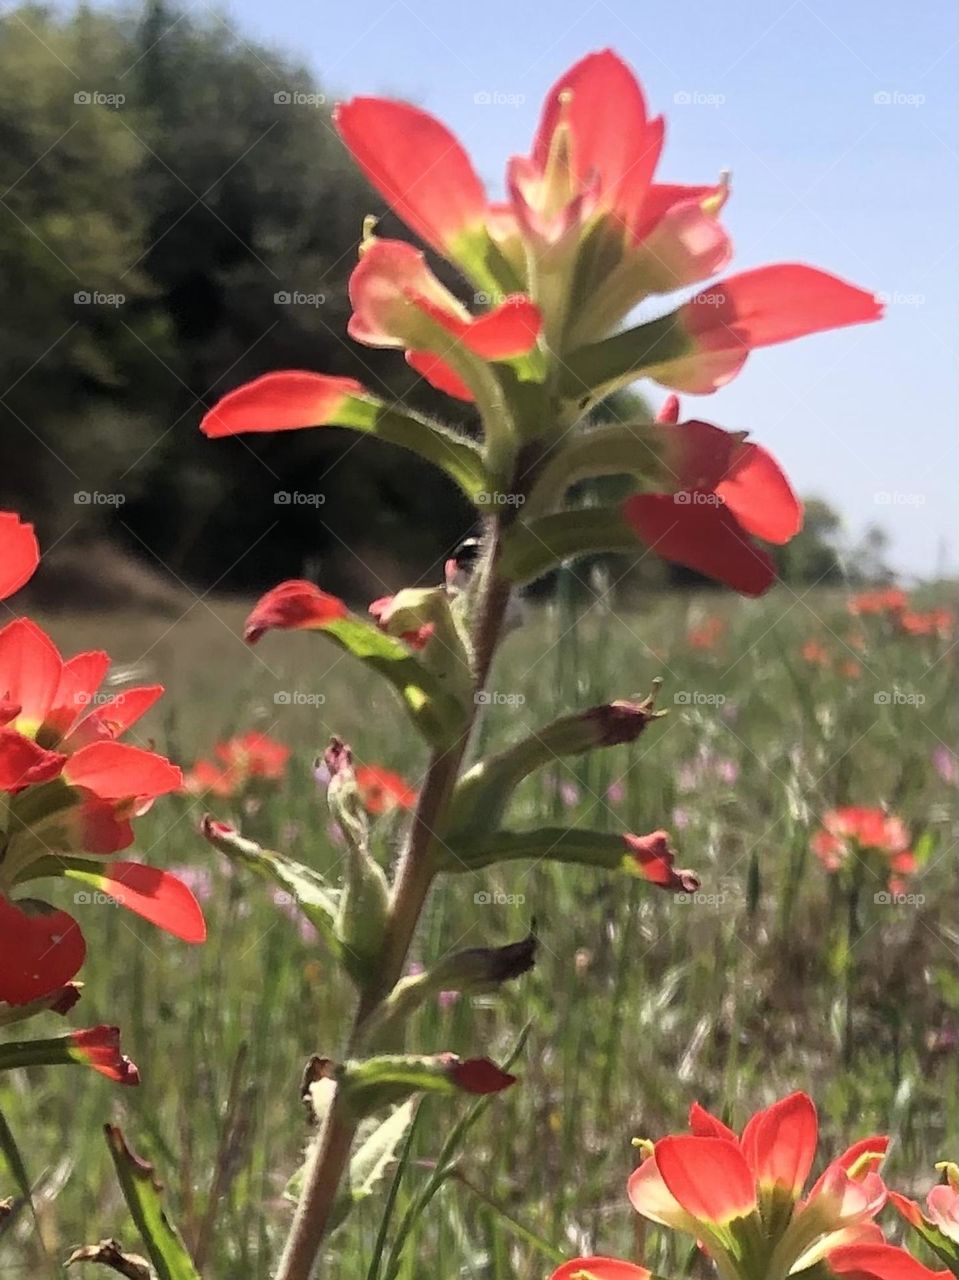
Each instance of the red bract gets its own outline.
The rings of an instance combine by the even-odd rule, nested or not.
[[[75,1031],[70,1036],[71,1045],[70,1054],[74,1059],[89,1066],[112,1081],[129,1086],[140,1084],[139,1072],[135,1064],[120,1051],[120,1033],[118,1027],[102,1025],[92,1028]]]
[[[39,562],[39,549],[33,526],[22,522],[16,513],[0,512],[0,599],[4,599],[22,587],[32,576]]]
[[[563,1264],[552,1273],[550,1280],[652,1280],[653,1273],[647,1269],[629,1262],[602,1256],[590,1256],[574,1259]]]
[[[653,1221],[695,1235],[726,1272],[738,1273],[736,1262],[745,1243],[762,1236],[773,1275],[803,1270],[850,1240],[882,1238],[872,1221],[885,1202],[885,1187],[873,1169],[882,1159],[889,1140],[880,1137],[863,1140],[831,1163],[804,1199],[803,1193],[815,1156],[819,1133],[815,1109],[808,1096],[798,1092],[753,1115],[738,1139],[735,1132],[697,1104],[690,1110],[690,1134],[668,1137],[648,1146],[650,1153],[628,1181],[629,1198],[638,1212]]]
[[[778,544],[786,543],[802,526],[802,507],[774,458],[763,448],[705,422],[693,421],[675,425],[665,422],[660,425],[666,468],[676,483],[673,493],[641,493],[626,499],[623,514],[638,536],[660,555],[725,583],[746,595],[761,595],[775,580],[775,567],[769,555],[753,541],[754,537]]]
[[[915,858],[909,847],[910,841],[907,829],[901,818],[886,814],[882,809],[849,806],[829,811],[824,815],[822,829],[813,836],[812,847],[826,869],[831,872],[838,871],[852,859],[878,855],[886,862],[889,871],[900,874],[909,874],[917,868]]]
[[[347,616],[349,611],[343,601],[324,592],[313,583],[302,580],[289,580],[270,590],[260,599],[246,620],[243,638],[250,644],[255,644],[268,629],[321,629],[330,623]]]
[[[661,830],[642,836],[627,834],[623,837],[627,852],[625,861],[628,869],[654,885],[677,892],[691,893],[699,888],[700,880],[693,871],[674,868],[675,853],[670,846],[668,833]]]
[[[400,774],[381,766],[373,765],[358,765],[355,770],[355,779],[362,803],[369,813],[379,815],[398,809],[410,810],[415,806],[417,794]]]
[[[399,637],[413,649],[420,650],[424,649],[435,632],[435,623],[425,623],[414,630],[402,632]],[[368,612],[376,621],[378,626],[389,634],[388,623],[395,596],[385,596],[372,601],[368,607]]]
[[[228,393],[201,420],[201,431],[209,437],[214,438],[249,432],[269,432],[325,425],[334,420],[350,398],[363,395],[363,387],[353,379],[300,371],[290,371],[266,374]]]
[[[938,608],[925,612],[906,610],[899,615],[898,624],[901,630],[907,635],[919,637],[933,636],[943,639],[950,638],[955,628],[955,616],[949,609]]]
[[[86,948],[79,926],[67,913],[55,910],[41,903],[27,903],[29,911],[19,908],[0,893],[0,1001],[13,1005],[25,1005],[62,987],[74,977],[83,964]]]
[[[831,1252],[825,1262],[827,1274],[846,1280],[951,1280],[952,1273],[948,1270],[932,1271],[903,1249],[885,1243],[875,1242],[841,1246]]]
[[[849,612],[856,616],[873,615],[899,614],[908,608],[908,598],[905,592],[898,588],[886,588],[879,590],[860,593],[852,597],[848,604]]]

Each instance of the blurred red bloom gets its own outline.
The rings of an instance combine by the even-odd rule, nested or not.
[[[706,619],[700,624],[689,629],[686,636],[687,642],[691,648],[703,651],[709,651],[715,648],[725,635],[728,629],[727,624],[720,617],[712,616]]]
[[[887,861],[889,872],[908,874],[916,870],[915,858],[909,847],[910,841],[907,829],[901,818],[887,814],[881,809],[848,806],[829,811],[824,815],[822,828],[813,836],[811,846],[827,871],[834,872],[840,870],[854,856],[876,854],[880,855]]]
[[[255,781],[278,782],[284,777],[291,749],[263,732],[252,730],[219,743],[214,748],[215,761],[201,759],[184,775],[183,790],[192,794],[212,794],[220,796],[233,796],[241,793]]]
[[[811,638],[804,643],[801,650],[801,656],[808,665],[824,668],[829,666],[831,661],[829,651],[823,643],[815,638]]]
[[[903,611],[898,618],[898,625],[905,634],[913,636],[934,636],[944,639],[950,638],[955,628],[955,616],[951,610],[944,608],[938,608],[925,612]]]
[[[417,793],[400,774],[383,767],[375,765],[358,765],[355,770],[355,778],[362,803],[369,813],[379,815],[399,809],[410,810],[416,805]]]
[[[896,615],[908,609],[908,599],[905,592],[898,588],[884,588],[878,590],[863,592],[852,597],[848,603],[849,612],[855,616]]]

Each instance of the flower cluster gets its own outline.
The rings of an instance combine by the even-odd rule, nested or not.
[[[213,759],[199,759],[183,777],[183,790],[191,794],[224,797],[242,796],[252,789],[274,786],[282,781],[291,752],[289,748],[263,732],[251,730],[216,744],[213,749]]]
[[[840,872],[854,864],[876,865],[889,880],[889,892],[903,892],[906,885],[902,877],[915,873],[917,867],[916,858],[910,847],[910,837],[902,818],[887,814],[881,809],[847,806],[829,811],[823,816],[822,827],[812,838],[812,848],[826,870],[832,873]]]

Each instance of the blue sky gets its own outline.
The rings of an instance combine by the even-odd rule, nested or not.
[[[900,0],[776,0],[772,2],[692,0],[489,0],[468,4],[451,0],[273,0],[232,0],[223,11],[234,28],[298,54],[336,96],[369,93],[406,97],[440,115],[464,141],[494,192],[500,192],[507,156],[526,149],[544,92],[562,70],[588,50],[611,44],[635,67],[652,108],[668,117],[662,178],[699,183],[731,168],[734,192],[725,217],[736,247],[735,270],[775,261],[807,261],[889,296],[883,323],[816,337],[753,355],[738,380],[712,397],[686,401],[686,409],[726,427],[749,429],[778,455],[801,492],[817,492],[839,504],[853,534],[877,520],[893,535],[893,563],[908,574],[957,569],[956,547],[957,155],[954,125],[956,22],[951,2],[904,5]]]

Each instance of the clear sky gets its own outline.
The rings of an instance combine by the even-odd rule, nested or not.
[[[526,149],[544,92],[560,72],[588,50],[610,45],[630,61],[644,83],[650,108],[668,117],[662,179],[702,183],[731,168],[735,190],[725,215],[736,249],[735,270],[775,261],[808,261],[889,297],[885,321],[755,353],[738,379],[714,396],[687,400],[685,409],[727,427],[749,429],[778,455],[801,492],[816,492],[839,504],[853,533],[878,520],[893,536],[893,563],[909,574],[956,568],[957,271],[956,21],[953,0],[657,0],[271,0],[231,0],[223,12],[233,27],[299,55],[336,96],[369,93],[406,97],[441,116],[464,141],[494,193],[501,193],[505,158]]]

